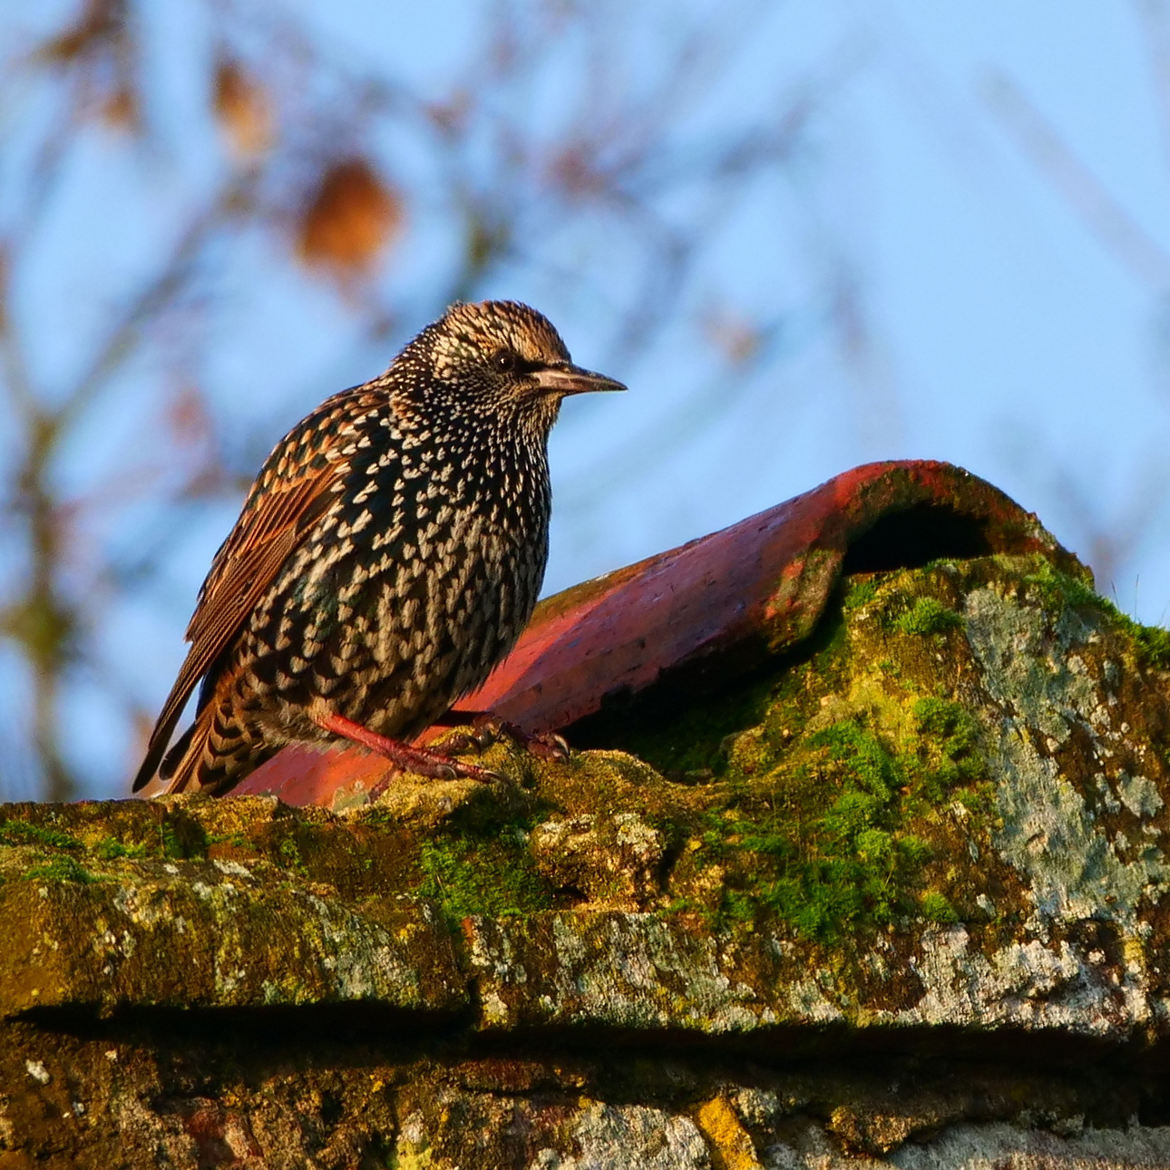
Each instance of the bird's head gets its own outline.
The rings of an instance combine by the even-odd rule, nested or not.
[[[572,364],[566,345],[546,317],[522,303],[506,301],[488,301],[476,303],[456,303],[408,345],[391,370],[411,374],[412,396],[424,392],[430,406],[481,417],[488,417],[545,434],[555,421],[563,397],[584,392],[625,390],[622,383]]]

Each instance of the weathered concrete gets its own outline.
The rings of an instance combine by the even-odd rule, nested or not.
[[[808,640],[735,676],[685,673],[608,703],[574,729],[578,751],[567,764],[542,763],[499,744],[485,758],[510,779],[494,786],[399,777],[376,804],[336,813],[260,797],[0,807],[0,1170],[15,1166],[480,1167],[1092,1167],[1170,1165],[1170,898],[1170,635],[1134,626],[1041,551],[975,557],[847,575]]]

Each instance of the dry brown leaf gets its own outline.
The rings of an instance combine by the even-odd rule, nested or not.
[[[329,165],[309,198],[298,224],[298,252],[307,265],[328,270],[337,277],[348,278],[366,273],[401,226],[403,216],[400,197],[384,183],[365,159],[355,157]]]
[[[240,155],[251,156],[263,153],[271,145],[273,137],[273,123],[272,108],[268,93],[234,60],[222,57],[216,64],[213,86],[213,105],[218,121],[231,147]]]

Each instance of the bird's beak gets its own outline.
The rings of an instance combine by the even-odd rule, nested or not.
[[[627,389],[625,385],[604,375],[581,368],[566,362],[562,362],[543,367],[533,372],[532,376],[540,392],[563,396],[596,391],[623,391]]]

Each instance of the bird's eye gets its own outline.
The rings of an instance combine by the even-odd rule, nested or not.
[[[512,349],[504,348],[495,352],[491,359],[493,367],[498,371],[504,373],[514,373],[519,367],[520,358]]]

